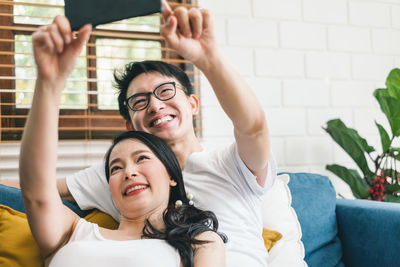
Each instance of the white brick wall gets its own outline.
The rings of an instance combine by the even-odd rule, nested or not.
[[[320,22],[325,23],[340,24],[344,24],[348,22],[348,18],[347,16],[348,12],[347,7],[347,0],[303,0],[303,19],[306,21]]]
[[[388,73],[392,68],[400,65],[400,0],[198,0],[201,7],[210,9],[214,16],[218,43],[223,54],[238,72],[248,81],[264,108],[270,129],[273,149],[281,171],[310,171],[329,175],[341,195],[348,195],[348,188],[324,168],[326,164],[336,163],[355,168],[355,164],[328,136],[322,128],[329,119],[340,118],[350,127],[355,127],[379,151],[379,136],[373,120],[376,120],[389,130],[389,126],[372,95],[373,89],[384,85]],[[203,144],[206,149],[224,145],[233,141],[232,125],[220,108],[216,99],[203,76],[201,80],[202,87],[201,100],[203,119]],[[98,145],[96,152],[78,145],[74,156],[68,155],[69,148],[64,146],[59,169],[61,175],[100,159],[102,155],[100,150],[105,150],[106,145]],[[18,151],[15,145],[0,145],[0,178],[11,177],[15,171],[4,165],[15,165]],[[67,168],[69,164],[74,166]]]
[[[380,3],[376,1],[367,1],[353,1],[349,2],[349,11],[350,23],[356,25],[367,26],[386,27],[390,27],[391,23],[390,8],[389,4]]]
[[[334,163],[343,164],[352,168],[357,168],[351,159],[330,138],[322,128],[326,126],[327,121],[334,118],[341,118],[349,127],[353,127],[380,151],[379,135],[374,122],[376,120],[389,130],[389,126],[376,101],[372,94],[376,88],[384,86],[387,75],[392,68],[400,66],[400,0],[261,0],[243,1],[242,11],[237,5],[238,1],[220,0],[200,0],[200,5],[211,10],[217,16],[218,22],[228,26],[225,35],[226,41],[221,47],[238,70],[250,84],[265,110],[270,130],[273,149],[281,171],[310,171],[328,175],[342,195],[350,196],[348,187],[339,179],[325,170],[325,165]],[[232,133],[228,134],[228,126],[216,113],[221,111],[206,82],[202,82],[203,113],[213,115],[204,118],[205,128],[205,144],[221,143],[224,137],[220,133],[227,133],[225,139],[232,140]],[[246,56],[234,49],[244,49]],[[209,119],[216,123],[205,121]]]
[[[316,24],[307,23],[291,22],[281,22],[280,25],[280,36],[281,46],[284,48],[310,49],[322,50],[326,48],[326,30],[324,26]]]
[[[351,64],[350,55],[343,53],[329,53],[326,51],[324,52],[308,52],[306,55],[306,77],[309,78],[335,79],[346,79],[350,78],[351,74]]]
[[[253,13],[255,17],[267,18],[286,19],[291,19],[296,20],[301,19],[302,9],[301,0],[253,0]]]
[[[367,52],[371,51],[371,43],[370,30],[366,28],[346,26],[329,26],[328,33],[328,44],[330,50],[336,51],[361,52]]]
[[[274,77],[278,76],[283,77],[304,77],[304,54],[303,52],[284,50],[260,49],[256,49],[256,56],[255,61],[256,67],[256,71],[255,75],[259,76]]]

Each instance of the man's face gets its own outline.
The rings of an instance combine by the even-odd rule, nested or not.
[[[158,100],[154,95],[150,95],[150,102],[145,109],[138,111],[133,111],[129,109],[133,130],[141,130],[155,135],[167,141],[176,141],[194,132],[193,127],[193,115],[198,114],[198,99],[194,96],[187,96],[182,87],[177,80],[171,77],[164,76],[156,72],[142,74],[133,79],[128,88],[127,94],[127,98],[135,94],[151,92],[162,83],[169,82],[176,82],[176,94],[172,99],[165,101]]]

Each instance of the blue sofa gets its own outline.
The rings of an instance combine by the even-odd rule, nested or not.
[[[289,187],[292,195],[292,205],[296,212],[302,229],[302,239],[305,249],[305,260],[310,267],[334,267],[339,266],[358,267],[387,267],[400,266],[396,256],[400,251],[400,212],[400,204],[394,203],[383,203],[365,200],[356,200],[336,199],[336,194],[330,180],[325,176],[308,173],[288,173],[290,177]],[[0,203],[19,211],[24,211],[20,190],[0,185]],[[91,211],[82,211],[74,204],[63,202],[82,217],[86,215]]]

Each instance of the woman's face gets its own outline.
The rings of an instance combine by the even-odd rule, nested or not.
[[[171,179],[164,165],[148,147],[140,141],[133,139],[127,139],[118,143],[113,149],[110,155],[109,165],[110,175],[109,183],[111,194],[116,205],[120,210],[123,217],[128,218],[147,218],[156,211],[163,212],[167,207],[169,198],[170,186],[175,186],[176,182]]]

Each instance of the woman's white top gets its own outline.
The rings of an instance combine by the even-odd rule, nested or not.
[[[130,266],[139,267],[157,267],[161,266],[170,267],[180,267],[180,257],[178,251],[163,240],[157,239],[146,239],[136,240],[118,241],[106,239],[100,234],[98,225],[88,222],[84,219],[80,219],[68,243],[58,251],[50,262],[49,267],[83,267],[94,266],[99,267],[122,266],[126,267]]]

